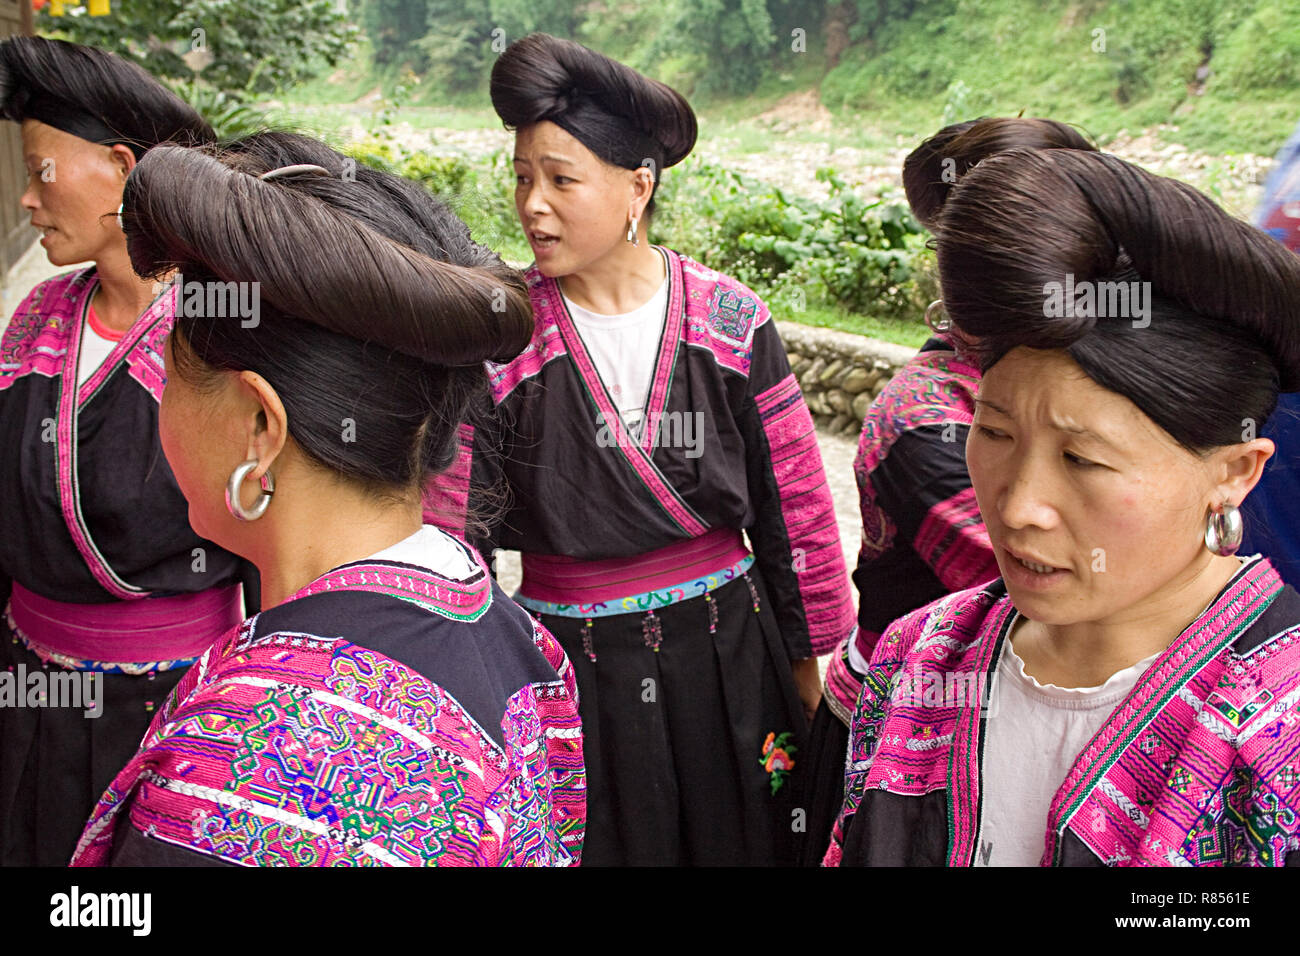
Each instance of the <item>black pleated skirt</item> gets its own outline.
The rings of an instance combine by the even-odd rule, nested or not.
[[[820,865],[829,846],[833,825],[843,803],[845,771],[849,733],[849,728],[834,714],[823,699],[814,717],[805,756],[808,773],[804,779],[807,808],[808,835],[800,860],[802,865],[815,867]]]
[[[652,621],[644,612],[592,618],[588,632],[585,620],[544,614],[539,617],[563,647],[576,669],[588,783],[587,825],[582,864],[594,866],[795,865],[804,841],[800,751],[791,754],[795,766],[784,775],[769,773],[763,754],[769,735],[789,734],[786,750],[803,747],[808,731],[786,653],[759,575],[752,569],[747,578],[739,578],[710,593],[656,610]]]
[[[94,680],[104,682],[99,699],[102,716],[88,719],[80,707],[0,707],[0,866],[67,866],[92,808],[120,769],[132,758],[152,719],[186,669],[182,667],[149,675],[98,674]],[[41,660],[13,637],[0,612],[0,668],[17,672],[21,663],[28,675],[45,667]]]

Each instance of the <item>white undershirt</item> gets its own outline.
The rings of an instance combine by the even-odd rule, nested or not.
[[[1044,852],[1048,809],[1079,754],[1132,689],[1159,652],[1116,673],[1100,686],[1085,688],[1063,688],[1053,684],[1044,685],[1025,672],[1024,663],[1007,640],[991,694],[981,773],[981,823],[974,864],[978,866],[1037,866]]]
[[[84,329],[78,359],[78,386],[84,384],[102,365],[117,344],[118,340],[106,338],[96,331],[92,322],[88,320],[84,324]]]
[[[424,524],[418,531],[399,542],[369,557],[366,561],[379,560],[410,564],[427,569],[439,576],[455,580],[464,580],[472,576],[478,569],[476,565],[458,542],[436,527]]]
[[[669,282],[667,275],[653,297],[629,313],[613,315],[595,313],[575,304],[566,296],[565,303],[602,380],[633,438],[638,441],[666,318]]]

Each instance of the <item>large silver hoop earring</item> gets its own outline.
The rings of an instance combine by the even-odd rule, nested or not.
[[[269,470],[263,474],[260,480],[261,492],[253,508],[245,509],[241,504],[240,489],[248,474],[258,466],[258,459],[251,459],[243,462],[234,469],[227,483],[225,498],[227,508],[231,515],[240,521],[253,521],[262,517],[270,503],[270,499],[274,492],[274,479]]]
[[[925,324],[935,333],[946,333],[952,329],[952,322],[944,310],[942,300],[935,300],[927,306],[924,317]]]
[[[1219,511],[1210,510],[1207,520],[1204,542],[1208,550],[1219,556],[1234,556],[1242,544],[1244,532],[1244,523],[1239,509],[1230,503],[1225,502]]]
[[[635,246],[639,246],[639,238],[637,234],[639,218],[635,216],[630,218],[630,222],[626,238],[628,242]]]

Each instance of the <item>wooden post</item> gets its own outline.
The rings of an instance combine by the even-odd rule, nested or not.
[[[26,186],[26,168],[23,161],[19,128],[16,123],[0,120],[0,273],[6,272],[26,251],[36,239],[36,232],[28,223],[28,214],[19,206],[19,199]],[[0,0],[0,39],[15,35],[32,35],[34,18],[31,0]]]

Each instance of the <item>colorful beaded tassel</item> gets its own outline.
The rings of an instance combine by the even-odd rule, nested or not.
[[[660,620],[653,611],[648,611],[643,621],[642,630],[645,644],[657,653],[662,639],[662,632]]]
[[[716,603],[710,594],[705,594],[704,599],[708,608],[709,622],[709,634],[716,634],[716,630],[718,617],[718,612]]]

